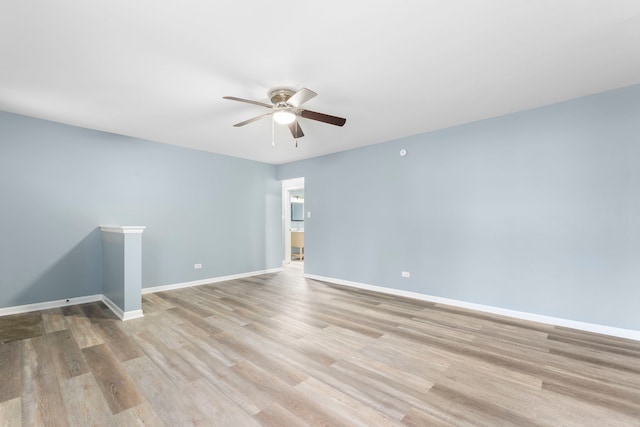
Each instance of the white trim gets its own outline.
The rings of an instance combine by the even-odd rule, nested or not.
[[[0,308],[0,316],[12,315],[45,310],[67,306],[83,304],[101,301],[119,318],[124,321],[140,317],[143,317],[142,310],[137,310],[124,312],[114,303],[107,297],[101,294],[93,295],[59,300],[43,302],[11,307]]]
[[[29,312],[45,310],[66,306],[102,301],[117,317],[124,321],[143,317],[143,310],[134,310],[125,312],[121,309],[107,297],[101,294],[79,297],[60,300],[43,302],[11,307],[0,308],[0,316],[25,313]],[[258,275],[281,272],[283,267],[270,269],[206,279],[142,289],[142,294],[150,293],[201,285],[249,277]]]
[[[284,251],[283,256],[283,265],[290,264],[292,260],[291,259],[291,212],[290,208],[291,200],[291,196],[290,192],[296,190],[304,189],[305,185],[305,177],[300,177],[298,178],[288,179],[282,180],[282,218]]]
[[[143,317],[143,313],[142,309],[129,311],[125,312],[106,296],[102,294],[102,301],[120,320],[125,321],[129,320]]]
[[[144,317],[143,310],[139,309],[140,310],[136,310],[128,311],[124,313],[124,317],[120,320],[125,321]]]
[[[281,272],[284,268],[280,267],[270,269],[238,274],[198,280],[173,284],[142,288],[142,294],[153,293],[196,286],[197,286],[232,280],[238,279],[271,273]]]
[[[108,225],[100,226],[101,231],[113,233],[128,234],[142,234],[146,227],[147,226],[126,226]]]
[[[67,299],[43,302],[24,305],[2,308],[0,308],[0,316],[25,313],[29,312],[45,310],[67,306],[95,302],[101,300],[103,296],[100,294],[95,295],[71,298]]]
[[[302,276],[306,278],[362,289],[374,291],[387,294],[443,304],[489,313],[511,317],[519,319],[575,329],[623,338],[640,341],[640,331],[595,324],[519,311],[469,302],[435,296],[409,291],[407,291],[350,281],[306,273]]]

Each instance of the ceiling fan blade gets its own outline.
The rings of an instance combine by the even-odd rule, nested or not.
[[[222,98],[229,100],[237,101],[252,104],[261,106],[269,108],[273,108],[273,105],[257,101],[248,100],[246,99],[229,96],[225,96]]]
[[[305,118],[322,122],[338,126],[342,126],[346,123],[346,119],[321,113],[316,112],[308,110],[301,110],[299,115]]]
[[[240,127],[251,123],[259,120],[267,116],[269,116],[273,114],[270,112],[252,118],[236,124],[232,126],[236,127]]]
[[[298,121],[299,120],[295,120],[295,121],[289,124],[288,126],[290,130],[293,137],[294,138],[299,138],[304,136],[304,134],[302,130]]]
[[[314,92],[306,88],[302,88],[297,92],[287,99],[287,103],[292,106],[296,108],[301,107],[299,106],[318,95]]]

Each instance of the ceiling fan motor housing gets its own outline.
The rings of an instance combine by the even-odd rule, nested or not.
[[[279,89],[274,89],[269,92],[268,95],[271,101],[276,107],[281,106],[278,104],[285,104],[292,95],[295,94],[295,91],[289,89],[283,88],[277,88]]]

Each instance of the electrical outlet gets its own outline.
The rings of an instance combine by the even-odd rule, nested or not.
[[[202,264],[196,263],[198,264],[194,264],[194,269],[200,269],[202,268]]]
[[[402,271],[401,274],[402,277],[405,278],[410,278],[410,272]]]

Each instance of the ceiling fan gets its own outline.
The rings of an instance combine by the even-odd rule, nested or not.
[[[317,96],[318,94],[306,88],[295,91],[285,88],[277,88],[270,91],[268,94],[271,104],[229,96],[223,96],[224,99],[248,103],[265,107],[271,109],[271,111],[241,122],[234,125],[234,127],[241,127],[271,115],[274,121],[280,124],[288,125],[294,139],[300,138],[304,136],[303,132],[298,121],[298,117],[314,120],[338,126],[342,126],[346,123],[346,119],[300,108],[302,104]]]

